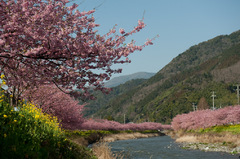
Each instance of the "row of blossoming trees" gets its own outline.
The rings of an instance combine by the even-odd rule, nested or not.
[[[163,125],[159,123],[149,122],[147,122],[136,124],[135,123],[121,124],[115,121],[101,120],[88,120],[82,124],[82,128],[88,130],[135,130],[133,131],[138,130],[138,131],[147,130],[164,130],[171,129],[171,126],[169,125]]]
[[[58,117],[63,127],[69,129],[77,129],[81,128],[86,129],[162,129],[161,124],[151,123],[146,123],[138,125],[132,124],[122,125],[116,122],[104,121],[99,122],[95,121],[87,121],[83,119],[82,114],[83,105],[79,105],[73,97],[90,97],[89,88],[105,92],[109,91],[104,86],[103,82],[110,79],[112,73],[120,73],[122,69],[113,69],[112,64],[129,63],[128,55],[136,51],[141,51],[145,46],[152,45],[152,39],[148,39],[142,46],[135,45],[135,41],[126,42],[127,38],[133,34],[137,33],[145,27],[143,20],[139,20],[137,26],[127,32],[121,27],[118,34],[115,26],[106,34],[100,35],[96,29],[100,25],[95,23],[95,20],[93,16],[94,10],[80,12],[77,8],[78,4],[69,5],[69,0],[0,0],[0,74],[4,76],[4,80],[8,88],[6,94],[11,94],[11,102],[12,106],[18,106],[18,101],[24,98],[32,102],[42,109],[43,112],[51,114]],[[75,91],[77,89],[82,91]]]
[[[231,106],[225,107],[221,109],[213,110],[209,110],[211,109],[197,111],[191,112],[187,114],[178,115],[174,118],[173,119],[172,124],[172,128],[177,131],[178,130],[186,130],[195,129],[206,128],[218,125],[238,124],[240,123],[240,105],[236,106]]]
[[[53,86],[42,86],[35,90],[32,89],[27,91],[26,90],[24,95],[27,99],[27,100],[31,101],[39,106],[38,107],[42,108],[43,112],[57,116],[61,121],[62,127],[66,129],[70,129],[75,130],[73,129],[94,130],[140,130],[138,131],[145,130],[156,130],[171,129],[170,125],[163,125],[159,123],[148,122],[137,124],[132,123],[126,124],[121,124],[115,121],[101,120],[88,120],[83,118],[82,114],[83,108],[84,110],[84,105],[78,105],[78,101],[74,100],[71,96],[64,93],[57,88]]]

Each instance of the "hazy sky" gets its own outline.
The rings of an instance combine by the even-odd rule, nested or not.
[[[116,67],[124,68],[122,74],[117,74],[113,77],[130,74],[142,71],[149,72],[157,72],[167,64],[175,57],[179,54],[185,51],[190,47],[204,41],[206,41],[219,35],[229,34],[240,29],[240,0],[84,0],[75,0],[76,3],[81,5],[77,9],[86,11],[97,7],[94,17],[96,18],[96,23],[100,24],[99,30],[102,34],[107,32],[117,23],[117,29],[124,28],[127,32],[137,25],[137,21],[144,16],[144,21],[147,26],[140,32],[129,38],[136,40],[138,44],[143,44],[147,38],[152,38],[159,34],[159,38],[154,41],[154,45],[149,46],[140,52],[136,52],[129,57],[133,63],[115,66]]]

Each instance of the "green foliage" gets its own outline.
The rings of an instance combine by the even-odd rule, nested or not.
[[[106,107],[113,106],[117,107],[117,106],[122,104],[128,101],[129,99],[126,97],[131,97],[132,93],[131,92],[135,91],[136,87],[145,82],[147,80],[143,79],[136,79],[127,82],[116,87],[113,87],[110,93],[108,94],[104,94],[100,91],[93,92],[93,93],[96,98],[96,100],[91,100],[83,101],[88,103],[84,112],[85,116],[89,116],[97,112],[98,111],[103,111],[100,109],[104,106]],[[103,114],[105,115],[100,115],[103,116],[112,115],[110,114]],[[114,101],[114,103],[113,104],[110,102]],[[115,103],[115,101],[118,101],[118,103]],[[125,100],[120,100],[123,99]]]
[[[60,129],[57,119],[47,114],[43,114],[39,108],[30,103],[21,103],[17,109],[19,110],[14,110],[14,107],[10,106],[9,103],[4,100],[1,100],[0,105],[0,158],[37,158],[41,159],[46,158],[82,158],[93,158],[91,152],[84,147],[80,147],[72,143],[66,139],[64,131]],[[4,95],[1,95],[2,98]]]
[[[155,83],[163,79],[164,79],[164,75],[162,73],[158,73],[156,74],[148,80],[147,81],[145,85],[149,85],[153,83]]]
[[[114,78],[109,81],[105,82],[105,84],[104,85],[109,88],[117,87],[118,86],[125,83],[128,83],[129,81],[137,79],[137,80],[141,79],[139,80],[147,79],[151,78],[155,73],[142,72],[138,72],[133,74],[127,75],[125,75],[117,77]]]
[[[226,125],[214,126],[209,128],[194,130],[187,131],[189,132],[200,133],[216,133],[229,132],[233,134],[240,134],[240,124],[236,124],[238,125]]]
[[[104,134],[109,134],[113,133],[111,131],[101,130],[86,130],[80,131],[82,130],[77,130],[71,131],[69,130],[65,132],[67,134],[65,135],[69,137],[71,136],[75,136],[82,137],[86,138],[93,134],[99,134],[106,135]]]
[[[226,68],[230,66],[235,64],[236,63],[240,60],[240,45],[238,44],[236,45],[235,45],[232,47],[224,51],[225,52],[218,57],[219,61],[218,63],[219,63],[218,67],[219,69]]]

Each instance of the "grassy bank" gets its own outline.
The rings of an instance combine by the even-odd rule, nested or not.
[[[236,124],[238,125],[225,125],[215,126],[208,128],[203,129],[191,130],[187,132],[202,133],[233,133],[231,134],[235,135],[239,134],[240,136],[240,124]]]
[[[87,131],[81,130],[83,131],[79,130],[71,131],[69,130],[65,132],[67,138],[77,144],[86,146],[90,144],[98,142],[104,138],[109,136],[123,134],[132,134],[137,133],[145,135],[148,134],[155,134],[164,135],[156,130],[152,130],[138,131],[127,130],[123,131],[113,130],[85,130]]]
[[[222,151],[236,154],[240,153],[240,124],[236,124],[238,125],[228,125],[214,126],[209,128],[192,130],[184,131],[185,130],[180,130],[175,132],[171,132],[169,135],[176,139],[176,143],[177,142],[183,143],[183,148],[198,149],[206,151]]]

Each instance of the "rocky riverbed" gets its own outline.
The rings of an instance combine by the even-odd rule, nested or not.
[[[174,138],[177,143],[180,143],[181,147],[185,149],[197,149],[205,151],[225,152],[235,154],[239,154],[240,156],[240,144],[239,135],[235,135],[227,133],[228,134],[196,134],[192,133],[188,134],[187,133],[185,134],[170,134],[171,137]]]
[[[230,145],[226,144],[226,145],[223,143],[190,143],[184,142],[180,144],[182,148],[187,149],[198,149],[204,151],[210,151],[221,152],[225,152],[235,154],[240,154],[240,149],[239,145],[238,147],[233,147]]]

